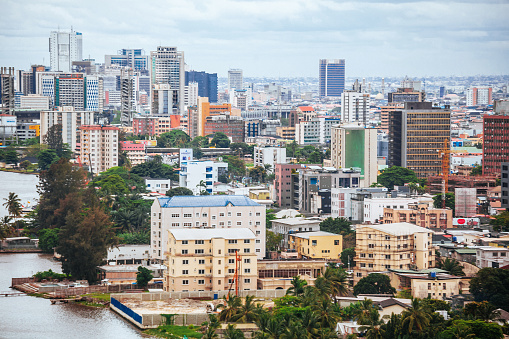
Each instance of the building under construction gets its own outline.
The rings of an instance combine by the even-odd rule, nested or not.
[[[0,67],[0,95],[1,113],[6,114],[13,115],[14,113],[15,103],[14,86],[15,88],[14,77],[14,67]]]
[[[444,143],[450,148],[450,110],[448,106],[443,109],[439,107],[433,107],[431,102],[405,102],[404,108],[389,112],[389,143],[388,166],[396,166],[405,167],[415,172],[419,178],[425,178],[442,173],[442,160],[440,151],[443,151]]]
[[[497,186],[496,184],[497,176],[471,176],[453,175],[448,176],[448,193],[455,193],[456,188],[476,188],[476,196],[486,196],[488,189]],[[428,177],[428,192],[432,194],[437,194],[442,193],[443,181],[443,176],[438,175]]]

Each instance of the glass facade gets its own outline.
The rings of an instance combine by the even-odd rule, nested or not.
[[[321,59],[319,65],[319,93],[320,97],[340,97],[343,92],[345,88],[345,59],[337,59],[331,60],[325,59]]]

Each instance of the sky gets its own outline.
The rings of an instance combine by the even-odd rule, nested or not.
[[[88,56],[103,64],[105,54],[116,54],[121,48],[142,48],[148,54],[158,46],[174,46],[185,53],[185,62],[194,70],[215,73],[220,77],[226,77],[229,68],[243,68],[245,77],[318,77],[318,59],[346,59],[346,77],[394,76],[493,75],[509,74],[509,0],[449,1],[360,0],[356,1],[326,0],[171,0],[144,1],[90,0],[85,1],[59,0],[0,0],[0,66],[13,66],[17,69],[28,69],[31,64],[49,64],[48,42],[50,31],[73,29],[83,34],[83,58]]]

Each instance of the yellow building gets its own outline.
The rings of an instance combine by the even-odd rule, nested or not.
[[[255,251],[255,234],[247,228],[229,229],[170,229],[166,255],[168,269],[164,277],[164,291],[206,291],[235,290],[236,286],[235,276],[237,273],[238,290],[256,290],[257,282],[257,257]]]
[[[40,135],[40,125],[30,125],[29,128],[29,130],[35,130],[36,135],[34,136],[39,137]]]
[[[435,258],[435,253],[432,247],[432,237],[433,231],[410,223],[395,223],[391,224],[358,225],[356,229],[356,266],[354,270],[354,284],[370,273],[379,272],[385,272],[391,269],[426,269],[434,266]]]
[[[342,236],[332,233],[320,231],[313,232],[305,232],[289,234],[289,245],[290,249],[295,249],[302,257],[314,259],[324,259],[339,260],[342,250]]]
[[[249,193],[249,198],[255,200],[270,200],[270,191],[268,190],[250,190]]]
[[[292,140],[296,139],[295,138],[295,127],[277,127],[276,130],[276,135],[283,139]]]
[[[426,228],[453,228],[453,215],[451,209],[442,209],[430,208],[428,204],[416,204],[414,205],[409,205],[409,209],[396,209],[384,208],[383,223],[387,224],[391,223],[408,222]]]

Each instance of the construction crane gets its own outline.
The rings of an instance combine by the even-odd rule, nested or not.
[[[229,288],[228,297],[229,298],[230,291],[232,290],[233,284],[235,284],[235,295],[238,296],[239,294],[239,271],[240,269],[239,264],[241,260],[241,258],[238,254],[238,251],[236,251],[235,254],[235,269],[233,281],[231,283]]]
[[[445,210],[446,204],[446,194],[448,191],[448,178],[450,171],[450,154],[451,150],[450,149],[449,141],[446,137],[446,139],[444,139],[444,144],[442,149],[437,151],[439,152],[442,159],[442,174],[441,172],[442,178],[442,208],[444,208]]]

